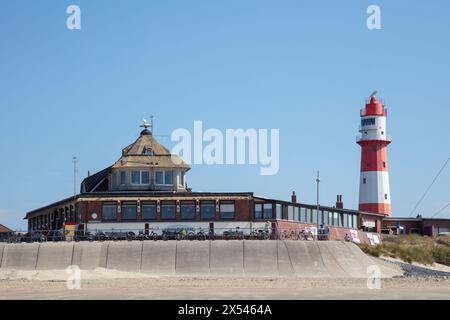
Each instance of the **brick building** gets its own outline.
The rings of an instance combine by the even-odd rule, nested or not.
[[[419,234],[423,235],[432,236],[445,235],[450,234],[450,219],[434,218],[425,218],[420,215],[414,218],[410,218],[388,217],[383,220],[383,226],[382,231],[383,233],[400,234]]]
[[[9,237],[15,232],[2,224],[0,224],[0,241],[3,241],[9,238]]]
[[[178,227],[213,229],[215,233],[220,235],[223,231],[239,227],[245,234],[254,229],[263,228],[269,223],[272,230],[314,228],[320,225],[328,226],[331,238],[343,240],[346,234],[360,240],[364,241],[381,232],[384,215],[343,208],[342,196],[338,196],[335,207],[310,205],[298,202],[294,192],[290,201],[285,201],[255,196],[252,192],[241,193],[225,192],[221,193],[193,192],[186,186],[186,174],[191,168],[178,157],[170,154],[169,150],[158,143],[148,128],[148,124],[144,123],[144,128],[136,141],[122,150],[122,156],[112,165],[99,172],[84,179],[81,184],[80,194],[29,212],[26,216],[29,231],[45,229],[57,230],[62,229],[67,225],[77,225],[78,230],[125,231],[135,231],[154,230],[158,233],[167,228]]]

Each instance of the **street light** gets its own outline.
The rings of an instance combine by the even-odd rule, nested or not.
[[[316,221],[316,241],[318,240],[319,224],[319,190],[320,178],[319,171],[317,171],[317,176],[316,180],[317,188],[317,204]]]
[[[77,190],[76,183],[77,165],[78,160],[76,156],[75,156],[71,158],[74,166],[74,170],[73,175],[74,173],[74,179],[73,202],[73,218],[76,222],[76,213],[77,215],[76,206],[76,188]],[[69,213],[69,215],[70,217],[71,213]],[[69,220],[71,219],[68,220],[71,222],[73,222]]]
[[[75,157],[72,157],[72,160],[74,168],[73,175],[74,173],[74,186],[73,184],[74,190],[74,201],[76,197],[76,177],[77,161],[78,163],[77,157],[73,156]]]

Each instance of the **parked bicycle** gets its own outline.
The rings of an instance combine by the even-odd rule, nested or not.
[[[226,240],[240,240],[244,239],[244,232],[239,230],[241,229],[238,226],[235,230],[231,229],[223,232],[223,238]]]
[[[250,239],[261,240],[268,240],[270,237],[269,231],[267,230],[260,229],[258,230],[253,230],[250,234]]]

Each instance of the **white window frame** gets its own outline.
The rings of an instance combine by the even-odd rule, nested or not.
[[[155,185],[166,186],[172,186],[174,185],[173,181],[170,183],[166,183],[165,178],[166,180],[166,172],[172,171],[172,180],[174,180],[174,171],[172,170],[155,170],[154,175],[154,177]],[[157,183],[156,175],[158,171],[162,173],[163,183]]]
[[[131,185],[135,186],[150,185],[151,179],[151,175],[149,171],[147,170],[133,170],[131,173]],[[149,174],[149,183],[142,183],[142,177],[144,172],[148,172]],[[139,183],[133,183],[133,173],[135,172],[139,172]]]
[[[164,170],[156,170],[154,173],[154,177],[155,185],[164,185]],[[162,173],[162,182],[163,182],[162,184],[157,182],[157,181],[156,177],[157,173]]]

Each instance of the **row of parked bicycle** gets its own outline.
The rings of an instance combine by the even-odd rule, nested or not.
[[[151,240],[155,241],[160,240],[166,241],[169,240],[212,240],[216,239],[235,240],[242,239],[263,240],[267,240],[271,238],[271,232],[268,230],[252,230],[247,236],[240,228],[226,230],[221,234],[214,233],[214,230],[207,229],[191,230],[183,228],[170,228],[162,230],[159,234],[152,230],[141,230],[136,232],[132,231],[115,231],[117,230],[105,231],[100,230],[94,231],[74,231],[72,232],[60,230],[42,230],[25,233],[16,233],[3,240],[10,243],[33,242],[45,242],[49,241],[53,242],[66,241],[114,241],[127,240],[129,241],[138,240],[142,241],[147,240]]]
[[[164,229],[161,233],[157,233],[153,230],[125,231],[115,231],[117,230],[105,231],[100,230],[92,231],[72,231],[72,232],[60,230],[42,230],[29,232],[24,234],[18,233],[12,235],[5,240],[10,243],[33,242],[45,242],[49,241],[53,242],[64,241],[117,241],[126,240],[130,241],[137,240],[141,241],[148,240],[156,241],[161,240],[165,241],[170,240],[213,240],[217,239],[232,240],[267,240],[271,239],[292,240],[314,240],[314,235],[309,229],[295,230],[280,230],[258,229],[251,230],[250,232],[246,233],[238,227],[238,228],[226,230],[220,234],[216,234],[213,229],[200,229],[196,230],[183,228],[172,228]],[[319,240],[327,240],[329,234],[319,230],[318,236]]]

